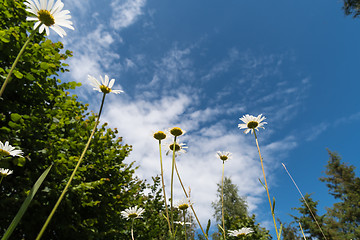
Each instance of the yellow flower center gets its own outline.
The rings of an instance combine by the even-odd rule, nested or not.
[[[224,161],[228,160],[228,156],[224,155],[221,155],[220,158],[223,162]]]
[[[181,148],[181,146],[179,144],[175,143],[175,152],[180,150]],[[173,152],[174,144],[170,144],[172,145],[169,145],[170,150],[172,150]]]
[[[0,155],[5,156],[7,156],[11,154],[9,152],[2,149],[0,149]]]
[[[153,137],[158,140],[162,140],[166,138],[166,134],[164,132],[160,131],[157,131],[159,132],[154,133]]]
[[[177,207],[181,210],[186,210],[189,206],[189,205],[185,203],[186,204],[182,204]]]
[[[50,26],[54,25],[55,24],[55,20],[54,18],[49,11],[45,10],[44,11],[43,9],[38,11],[38,17],[40,21],[44,24],[49,27]]]
[[[236,236],[238,237],[247,235],[245,233],[241,233]]]
[[[250,121],[249,123],[248,121],[247,127],[251,129],[255,129],[258,125],[258,122],[254,121]]]
[[[136,218],[138,215],[139,214],[133,213],[132,213],[127,216],[130,218]]]
[[[111,88],[108,87],[104,85],[102,85],[101,84],[100,89],[103,93],[110,93],[111,92]]]
[[[175,127],[171,129],[170,132],[173,136],[181,136],[183,134],[183,130],[182,129],[178,127]]]

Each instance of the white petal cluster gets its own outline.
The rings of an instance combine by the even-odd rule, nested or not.
[[[191,200],[190,198],[184,198],[182,199],[175,204],[175,207],[181,210],[185,210],[194,204]]]
[[[0,155],[4,155],[6,156],[8,155],[22,157],[23,152],[20,150],[15,150],[15,147],[12,147],[7,140],[4,145],[3,142],[0,141]]]
[[[121,215],[128,220],[129,219],[141,218],[141,216],[145,210],[144,209],[140,207],[139,209],[138,206],[134,206],[136,207],[131,207],[121,212]]]
[[[242,236],[255,232],[250,228],[242,228],[238,230],[229,230],[229,235],[232,236]]]
[[[261,122],[266,119],[262,114],[258,115],[257,117],[247,114],[242,117],[239,119],[243,122],[242,124],[238,124],[238,127],[241,129],[245,129],[244,133],[246,134],[249,132],[253,133],[254,129],[259,130],[259,128],[263,128],[264,130],[264,125],[268,123],[266,122]]]
[[[229,160],[230,158],[231,160],[232,154],[229,152],[224,151],[220,152],[222,151],[217,151],[217,157],[221,158],[220,159],[220,160],[225,161]]]
[[[93,90],[106,93],[111,92],[117,94],[123,93],[123,91],[121,90],[116,90],[110,89],[113,87],[115,80],[116,79],[111,79],[109,82],[109,78],[106,74],[104,78],[103,79],[100,75],[101,83],[94,77],[90,75],[88,75],[88,80],[90,80],[90,84],[94,87]],[[108,90],[105,92],[104,88]]]
[[[69,19],[71,18],[70,11],[66,10],[63,10],[64,5],[61,0],[57,0],[54,5],[54,0],[40,0],[28,0],[24,3],[28,8],[25,10],[36,16],[27,17],[26,21],[37,21],[34,25],[34,29],[39,28],[39,32],[42,33],[45,29],[46,35],[50,35],[49,27],[62,37],[66,35],[66,32],[61,28],[64,27],[74,30],[72,23]],[[46,11],[49,15],[49,16],[53,18],[53,24],[45,23],[40,20],[40,13]]]
[[[0,168],[0,176],[7,176],[13,173],[13,171],[8,169]]]

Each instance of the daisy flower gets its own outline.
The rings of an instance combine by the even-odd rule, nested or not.
[[[166,138],[166,134],[162,131],[158,131],[154,133],[153,132],[153,137],[158,140],[162,140]]]
[[[28,8],[25,10],[36,16],[27,17],[26,21],[38,21],[34,25],[34,29],[39,28],[39,32],[42,33],[45,29],[46,35],[50,35],[49,27],[62,37],[66,35],[66,32],[61,28],[64,27],[74,30],[73,25],[72,27],[72,22],[68,20],[72,17],[69,15],[70,11],[66,10],[62,10],[64,5],[61,0],[57,0],[54,5],[54,0],[38,0],[28,0],[24,3]]]
[[[247,114],[240,118],[241,121],[243,121],[243,124],[238,124],[238,127],[241,129],[245,129],[244,133],[246,134],[249,132],[253,133],[254,129],[259,130],[258,128],[262,128],[264,129],[263,125],[268,123],[266,122],[261,122],[266,119],[262,114],[258,115],[257,117]]]
[[[0,157],[1,155],[6,156],[10,156],[8,155],[22,157],[23,152],[20,150],[15,150],[15,147],[12,147],[7,140],[4,145],[0,140]]]
[[[230,159],[232,155],[230,152],[228,152],[222,151],[224,152],[218,151],[217,153],[217,157],[221,158],[220,159],[220,160],[225,161]]]
[[[9,175],[13,173],[13,171],[8,169],[0,168],[0,176],[4,177]]]
[[[131,207],[121,212],[121,215],[128,220],[129,219],[142,218],[141,216],[145,210],[142,208],[140,207],[139,209],[136,205],[135,207]]]
[[[184,225],[190,225],[193,223],[189,222],[175,221],[173,222],[176,224],[178,224],[183,226]]]
[[[175,205],[175,207],[181,210],[185,210],[191,206],[192,204],[193,206],[193,202],[191,202],[190,198],[183,198],[182,200],[178,201]]]
[[[185,148],[186,149],[188,148],[185,143],[180,143],[176,142],[175,145],[175,156],[177,156],[181,154],[182,153],[186,153],[186,152]],[[168,142],[164,144],[166,149],[167,149],[166,154],[167,155],[172,154],[174,146],[174,142],[172,141],[168,141]]]
[[[176,127],[172,127],[174,128],[171,128],[168,130],[172,135],[178,137],[176,136],[180,136],[186,133],[186,131],[181,129],[182,128]]]
[[[244,236],[253,232],[255,232],[250,228],[242,228],[238,230],[230,230],[229,233],[230,236],[236,236],[234,237]]]
[[[95,78],[92,76],[88,75],[88,79],[92,82],[90,84],[94,87],[93,90],[94,90],[105,93],[106,94],[112,92],[116,94],[119,94],[123,92],[122,90],[116,90],[110,89],[113,87],[115,80],[116,79],[111,79],[109,82],[109,78],[106,74],[104,80],[100,75],[101,83]]]

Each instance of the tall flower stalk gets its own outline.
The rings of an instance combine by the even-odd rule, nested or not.
[[[261,155],[260,149],[257,137],[256,132],[255,130],[259,131],[259,127],[264,129],[264,125],[268,123],[262,121],[266,119],[262,114],[261,114],[256,117],[248,114],[247,114],[240,118],[240,119],[243,123],[237,126],[241,129],[245,129],[244,133],[246,134],[250,132],[254,134],[256,144],[260,159],[264,181],[265,185],[264,186],[266,190],[272,216],[274,225],[276,231],[276,235],[278,240],[280,239],[280,235],[277,228],[274,210],[275,200],[273,205],[270,196],[264,168],[263,159]]]
[[[157,132],[153,134],[154,138],[158,140],[159,144],[160,161],[161,173],[162,186],[164,198],[165,210],[166,214],[166,218],[168,225],[170,233],[171,235],[172,233],[172,231],[169,218],[169,214],[168,210],[166,194],[164,180],[163,170],[162,155],[161,145],[161,141],[166,138],[166,134],[164,132],[160,131]]]
[[[224,218],[224,195],[223,191],[224,183],[224,167],[225,161],[226,161],[231,158],[231,153],[227,152],[222,152],[218,151],[217,154],[217,155],[222,161],[222,171],[221,188],[221,192],[222,210],[222,227],[224,240],[226,239],[225,221]]]
[[[65,187],[52,210],[50,214],[45,222],[36,239],[37,240],[41,239],[42,236],[47,227],[56,211],[69,187],[83,159],[88,148],[93,137],[97,127],[100,121],[100,118],[102,111],[105,99],[106,94],[111,93],[109,92],[120,93],[124,91],[120,90],[113,90],[111,89],[114,83],[115,79],[112,79],[109,83],[109,79],[107,75],[105,75],[105,81],[101,76],[101,85],[98,80],[91,76],[88,76],[88,79],[91,80],[95,90],[103,92],[103,95],[97,119],[94,127],[89,138],[85,147],[78,161],[76,166],[71,175]]]

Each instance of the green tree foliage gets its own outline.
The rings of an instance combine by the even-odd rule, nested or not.
[[[95,124],[96,115],[88,111],[88,105],[78,101],[76,95],[70,95],[66,90],[75,88],[81,84],[73,82],[62,83],[57,77],[59,72],[66,72],[66,59],[72,55],[71,51],[64,50],[61,42],[54,43],[37,33],[23,54],[7,87],[0,101],[0,141],[9,141],[11,145],[18,147],[24,152],[24,158],[8,158],[0,160],[0,167],[14,170],[13,174],[5,178],[0,186],[0,235],[4,233],[36,180],[49,165],[54,165],[11,238],[16,239],[34,239],[48,216],[71,174]],[[125,164],[124,160],[131,150],[131,146],[122,143],[122,139],[117,136],[117,130],[108,129],[104,123],[97,130],[80,168],[42,239],[130,239],[129,222],[120,216],[120,212],[126,208],[137,205],[146,209],[143,220],[138,218],[135,223],[137,239],[166,239],[160,236],[167,234],[166,222],[162,216],[163,206],[158,178],[154,178],[154,185],[148,185],[135,177],[133,164]],[[0,0],[0,84],[2,84],[7,73],[34,24],[25,21],[26,15],[25,6],[21,0]],[[101,100],[102,95],[94,92],[94,96]],[[143,193],[149,188],[148,194]]]
[[[344,239],[360,239],[360,190],[360,178],[355,176],[355,167],[342,162],[340,156],[334,152],[328,151],[330,157],[325,172],[326,176],[320,178],[321,181],[326,183],[330,194],[338,201],[330,208],[328,208],[325,214],[321,216],[317,216],[317,203],[311,199],[309,195],[306,195],[306,198],[319,223],[328,239],[340,240]],[[302,215],[298,218],[294,218],[305,224],[305,231],[310,234],[311,239],[321,239],[323,238],[305,206],[302,200],[303,206],[297,209]]]
[[[346,15],[352,15],[354,18],[359,17],[360,13],[360,1],[358,0],[344,0],[344,3],[343,8]]]
[[[269,231],[257,224],[255,219],[255,215],[253,214],[250,216],[247,209],[247,204],[245,199],[238,195],[238,187],[234,184],[232,182],[230,178],[224,177],[224,208],[225,230],[236,230],[240,229],[244,227],[252,228],[255,232],[249,235],[248,235],[246,239],[251,239],[264,240],[271,239],[271,236],[269,235]],[[221,187],[221,183],[219,183],[217,192],[218,200],[212,203],[212,208],[213,206],[215,212],[214,216],[220,225],[222,226],[222,216]],[[222,239],[221,234],[222,236],[220,229],[219,232],[215,232],[212,237],[215,239]],[[236,239],[233,237],[228,237],[225,239]]]

